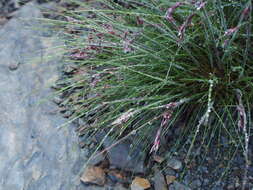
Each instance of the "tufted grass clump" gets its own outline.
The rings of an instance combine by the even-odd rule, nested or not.
[[[143,143],[143,152],[150,154],[156,154],[165,153],[168,157],[176,152],[185,151],[185,162],[187,163],[194,159],[193,148],[200,147],[207,151],[210,147],[218,145],[221,137],[226,136],[229,140],[228,154],[230,158],[239,150],[243,152],[247,166],[251,160],[248,156],[249,142],[252,135],[251,113],[253,98],[253,63],[252,4],[251,0],[232,1],[222,0],[193,1],[159,0],[129,0],[119,1],[107,0],[96,2],[84,2],[76,0],[70,2],[79,8],[71,10],[62,10],[60,15],[65,21],[55,21],[56,25],[64,29],[61,39],[66,43],[66,59],[72,69],[60,82],[65,84],[60,91],[65,97],[64,105],[72,112],[72,119],[82,118],[88,123],[82,128],[91,136],[101,131],[106,131],[108,135],[119,141],[123,138],[131,136],[133,145]],[[179,135],[170,131],[179,130]]]

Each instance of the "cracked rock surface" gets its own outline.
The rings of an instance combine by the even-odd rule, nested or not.
[[[57,40],[55,36],[46,37],[35,29],[38,24],[34,19],[41,17],[41,12],[34,3],[28,3],[19,10],[17,15],[0,28],[0,150],[0,190],[71,190],[82,189],[79,178],[85,159],[85,153],[78,148],[76,135],[72,126],[58,128],[66,122],[56,111],[58,106],[47,100],[52,93],[49,87],[58,77],[57,66],[60,61],[60,55],[53,61],[49,61],[48,56],[48,48],[57,46]]]

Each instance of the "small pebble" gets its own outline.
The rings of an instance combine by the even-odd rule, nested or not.
[[[56,96],[53,98],[53,102],[57,104],[59,104],[64,100],[58,96]]]
[[[182,168],[182,164],[181,161],[178,160],[174,158],[172,158],[167,161],[167,166],[175,170],[180,170]]]
[[[191,185],[192,188],[195,189],[201,186],[202,184],[202,182],[198,179],[197,179],[193,181]]]
[[[165,175],[168,175],[172,176],[176,175],[176,172],[172,169],[170,168],[166,168],[164,171]]]
[[[63,115],[64,118],[69,118],[73,113],[70,111],[66,111]]]
[[[81,178],[81,181],[84,183],[88,183],[88,184],[90,183],[98,185],[104,185],[105,183],[105,173],[103,169],[99,167],[90,166],[87,168],[86,169]]]
[[[187,187],[187,186],[176,181],[174,181],[174,183],[169,186],[169,190],[191,190],[191,188]]]
[[[151,186],[150,182],[146,179],[144,178],[139,177],[135,177],[135,178],[132,182],[131,186],[131,190],[144,190],[150,188]]]
[[[173,176],[167,175],[166,178],[167,185],[169,185],[173,183],[176,179],[176,176]]]
[[[154,184],[155,190],[167,190],[167,185],[163,174],[158,170],[155,172],[154,180]]]

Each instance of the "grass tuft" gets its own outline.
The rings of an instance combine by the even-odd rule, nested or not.
[[[93,135],[102,130],[107,132],[117,140],[121,139],[130,134],[134,134],[133,144],[141,142],[147,145],[143,151],[152,154],[159,154],[164,152],[160,147],[162,142],[161,138],[165,137],[168,157],[179,150],[187,149],[184,159],[190,162],[195,158],[192,147],[199,147],[207,150],[224,136],[228,137],[230,146],[243,151],[246,159],[246,165],[249,165],[248,150],[248,144],[252,136],[251,113],[253,98],[253,80],[252,13],[252,0],[230,1],[222,0],[192,1],[136,0],[115,1],[109,0],[98,3],[90,3],[73,0],[77,8],[72,10],[62,9],[59,14],[64,20],[51,22],[63,30],[61,38],[65,43],[67,52],[65,57],[68,63],[76,65],[73,72],[66,75],[61,81],[64,85],[61,91],[65,98],[64,106],[72,111],[72,118],[82,118],[88,122],[88,126],[84,126],[86,133]],[[169,131],[179,129],[181,134],[174,138]],[[229,155],[233,156],[233,150],[228,149]]]

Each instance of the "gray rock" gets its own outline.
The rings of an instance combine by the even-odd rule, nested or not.
[[[19,0],[1,0],[0,3],[0,16],[7,16],[18,9],[19,7],[19,3],[18,5]]]
[[[176,181],[171,185],[169,186],[169,190],[191,190],[191,188],[187,187],[187,186]]]
[[[83,118],[79,118],[78,121],[78,125],[81,126],[86,126],[87,124],[86,120],[85,122]]]
[[[115,190],[111,188],[113,187],[108,186],[104,187],[102,187],[95,185],[86,185],[82,184],[79,188],[78,186],[78,189],[75,190]]]
[[[174,158],[172,158],[167,161],[167,166],[175,170],[180,170],[182,168],[182,164],[181,161],[178,160]]]
[[[208,173],[208,168],[204,166],[199,166],[197,170],[201,173]]]
[[[96,157],[92,158],[90,158],[89,163],[89,164],[93,165],[97,165],[103,161],[105,160],[105,156],[102,154],[98,154]]]
[[[120,184],[117,184],[114,188],[114,190],[126,190],[128,189],[124,187]]]
[[[39,21],[31,20],[41,17],[41,13],[35,4],[27,4],[21,8],[17,15],[18,18],[13,18],[1,28],[0,33],[0,150],[0,190],[44,190],[48,189],[53,190],[76,190],[78,186],[80,167],[79,172],[76,163],[81,166],[85,163],[79,159],[84,156],[77,144],[78,138],[74,131],[73,127],[58,128],[66,122],[60,115],[49,113],[58,107],[47,99],[52,95],[49,87],[58,77],[56,69],[61,58],[61,54],[52,61],[47,59],[49,54],[55,54],[52,49],[60,45],[55,37],[49,38],[42,38],[38,29]],[[9,70],[9,65],[14,62],[20,62],[19,68],[13,72]],[[47,47],[51,49],[49,53]]]
[[[131,147],[131,141],[128,139],[122,142],[111,147],[112,144],[115,143],[109,136],[107,136],[105,132],[101,132],[101,133],[96,135],[97,141],[103,143],[104,148],[109,148],[107,152],[107,155],[111,166],[125,170],[130,171],[137,173],[144,173],[145,169],[144,166],[144,162],[145,156],[143,152],[141,147],[134,147],[136,148]]]
[[[63,100],[61,97],[57,96],[56,96],[53,98],[53,102],[59,105]]]
[[[212,190],[222,190],[224,189],[220,186],[215,186],[210,189]]]
[[[199,188],[202,184],[202,182],[198,179],[194,180],[191,184],[191,186],[194,190],[195,189]]]
[[[167,190],[167,186],[164,176],[160,171],[156,170],[154,177],[154,184],[155,190]]]
[[[193,174],[189,171],[188,170],[184,178],[183,183],[185,184],[189,184],[192,180],[193,175],[191,175]]]
[[[65,118],[69,118],[73,113],[72,111],[67,110],[67,111],[63,113],[63,117]]]
[[[214,184],[214,185],[211,190],[223,190],[224,183],[221,181],[216,181]]]
[[[232,184],[229,184],[227,187],[228,190],[234,190],[235,188],[236,187]]]
[[[207,184],[208,186],[210,182],[209,179],[204,179],[203,181],[203,185],[207,186]]]
[[[176,175],[176,173],[173,169],[169,168],[168,168],[164,169],[164,171],[165,175],[169,175],[174,176]]]
[[[238,155],[235,157],[235,161],[237,165],[241,166],[241,164],[244,168],[245,159],[242,157],[244,156]]]
[[[63,72],[66,74],[70,74],[74,72],[75,70],[75,68],[70,65],[65,65],[63,69]]]
[[[221,144],[225,147],[227,148],[229,145],[229,141],[227,137],[222,136],[221,139]]]
[[[108,151],[108,156],[110,163],[110,165],[117,167],[115,168],[120,168],[125,170],[130,171],[137,173],[143,173],[145,172],[144,163],[144,155],[142,155],[142,151],[140,149],[138,150],[134,150],[133,153],[132,153],[130,145],[132,144],[128,141],[129,142],[124,142],[121,144],[117,145]]]

